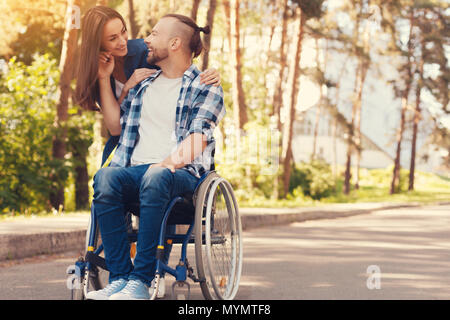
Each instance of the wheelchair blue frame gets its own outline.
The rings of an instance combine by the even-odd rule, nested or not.
[[[184,201],[184,197],[175,197],[170,203],[165,213],[160,231],[159,240],[157,248],[156,257],[156,269],[155,274],[162,274],[167,272],[175,277],[177,281],[185,281],[187,277],[187,266],[186,262],[187,250],[187,246],[189,242],[193,242],[191,238],[192,233],[194,225],[194,221],[190,224],[187,233],[184,235],[170,234],[166,234],[167,223],[172,210],[176,203]],[[170,240],[173,243],[182,243],[181,256],[179,263],[176,267],[176,269],[171,268],[163,262],[166,239]]]
[[[176,281],[186,281],[188,275],[195,282],[204,281],[197,278],[188,270],[189,266],[187,262],[187,247],[189,243],[194,243],[193,233],[195,221],[193,216],[186,233],[187,234],[166,233],[169,219],[175,205],[186,201],[186,198],[179,196],[171,200],[164,214],[160,230],[159,239],[156,252],[156,268],[155,275],[168,273],[175,277]],[[91,224],[89,234],[88,246],[84,265],[79,264],[79,268],[90,271],[93,271],[98,266],[106,270],[107,268],[103,258],[99,257],[103,249],[103,243],[96,248],[96,235],[98,226],[93,203],[91,209]],[[164,251],[168,240],[172,244],[182,244],[181,251],[181,256],[178,264],[175,269],[170,267],[164,261]],[[137,242],[137,234],[132,233],[128,235],[130,242]],[[197,188],[209,173],[214,171],[209,171],[201,177],[197,184]],[[174,225],[186,225],[183,223],[174,223]]]

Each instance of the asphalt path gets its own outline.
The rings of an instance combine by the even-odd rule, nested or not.
[[[445,205],[378,211],[373,213],[344,218],[309,221],[287,225],[259,228],[244,232],[244,258],[243,273],[237,298],[250,300],[271,299],[277,300],[356,299],[450,299],[450,205]],[[67,280],[66,269],[78,258],[79,252],[69,252],[59,255],[40,256],[23,260],[0,263],[0,300],[23,300],[34,299],[54,300],[69,299],[70,293],[66,286]],[[191,299],[202,299],[199,285],[192,283]],[[167,293],[166,298],[170,298],[171,280],[167,280]],[[178,248],[173,250],[172,265],[176,262]],[[194,260],[191,251],[188,257]]]

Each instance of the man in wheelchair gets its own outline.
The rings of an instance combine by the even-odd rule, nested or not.
[[[200,32],[209,32],[209,28],[199,28],[193,20],[184,16],[172,14],[163,17],[155,26],[145,41],[149,49],[148,62],[160,66],[160,70],[133,88],[121,105],[121,115],[115,124],[122,126],[119,142],[109,166],[99,170],[94,178],[94,197],[93,202],[105,252],[105,259],[110,274],[109,283],[104,289],[88,292],[87,299],[149,299],[149,287],[154,277],[159,230],[166,207],[172,198],[194,191],[202,175],[211,169],[214,161],[214,145],[213,130],[225,114],[222,87],[200,84],[200,72],[192,63],[192,59],[200,54],[202,50]],[[139,202],[140,215],[136,256],[133,264],[130,257],[130,245],[128,240],[124,212],[128,202]]]

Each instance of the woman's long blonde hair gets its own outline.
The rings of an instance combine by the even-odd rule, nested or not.
[[[98,83],[98,64],[104,25],[110,20],[116,18],[120,18],[124,26],[126,26],[124,19],[117,11],[111,8],[103,6],[97,6],[88,10],[85,14],[82,20],[81,31],[81,43],[78,67],[77,83],[75,91],[75,102],[87,110],[98,110],[95,99],[99,100]]]

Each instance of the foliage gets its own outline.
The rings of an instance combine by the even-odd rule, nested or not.
[[[0,80],[0,134],[1,138],[0,143],[0,210],[12,210],[22,212],[26,210],[39,211],[49,209],[49,192],[59,183],[63,183],[68,173],[68,167],[65,161],[54,160],[52,156],[52,138],[58,133],[53,125],[55,111],[59,73],[56,60],[50,59],[48,55],[35,56],[32,64],[27,66],[13,58],[8,63],[8,71]],[[56,177],[56,182],[52,183],[50,177]]]
[[[230,127],[226,127],[225,137],[221,137],[217,134],[218,130],[215,131],[217,141],[216,164],[217,169],[233,186],[237,193],[238,198],[244,201],[270,198],[274,190],[275,180],[276,174],[279,174],[279,164],[274,156],[278,151],[277,144],[271,144],[273,137],[271,131],[267,129],[267,126],[256,121],[249,121],[245,127],[246,130],[240,141],[240,146],[237,145],[234,130]]]
[[[0,49],[0,58],[6,58],[16,56],[16,59],[29,65],[33,59],[33,55],[37,53],[42,54],[46,53],[59,60],[64,29],[64,21],[66,6],[65,0],[57,2],[50,0],[22,1],[5,0],[0,5],[0,28],[3,32],[0,35],[0,39],[3,45]]]
[[[302,162],[294,165],[292,175],[290,181],[289,191],[294,195],[298,195],[302,194],[316,200],[320,200],[322,198],[330,196],[335,191],[335,180],[332,173],[330,165],[321,160],[314,160],[309,163]]]

